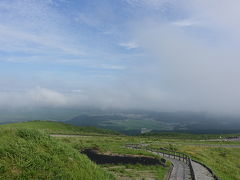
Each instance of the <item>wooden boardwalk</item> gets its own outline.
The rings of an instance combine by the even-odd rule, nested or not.
[[[164,155],[163,153],[159,152],[150,151],[153,152],[151,153],[157,154],[161,156],[164,156],[165,159],[169,161],[173,164],[173,169],[170,176],[170,180],[191,180],[190,169],[188,165],[184,162],[183,161],[178,159],[179,158],[174,158],[174,156],[170,155]]]
[[[185,162],[183,162],[187,160],[182,157],[175,156],[173,155],[167,154],[153,150],[148,149],[149,150],[145,150],[161,156],[165,158],[165,159],[169,161],[174,165],[170,176],[169,180],[193,180],[191,179],[200,180],[214,180],[214,178],[207,168],[200,164],[196,162],[192,161],[191,162],[194,173],[194,178],[192,176],[191,178],[191,173],[189,164]],[[137,149],[141,149],[138,147],[142,145],[141,144],[136,147],[132,146],[131,148]]]
[[[195,162],[192,162],[193,168],[195,173],[196,179],[197,180],[214,180],[214,178],[210,172],[209,172],[207,168],[206,168],[200,164]]]

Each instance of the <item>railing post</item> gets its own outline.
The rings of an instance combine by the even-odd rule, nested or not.
[[[192,180],[196,180],[195,174],[192,166],[191,158],[189,158],[189,164],[191,176]]]

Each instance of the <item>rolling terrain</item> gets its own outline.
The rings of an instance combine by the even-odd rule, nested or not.
[[[34,122],[13,123],[0,126],[1,144],[1,169],[1,177],[7,179],[23,177],[27,179],[43,177],[50,179],[59,179],[68,175],[74,179],[81,179],[81,171],[87,172],[95,177],[100,177],[100,179],[114,179],[143,177],[146,179],[151,176],[154,179],[163,179],[168,173],[170,166],[168,161],[165,166],[126,165],[121,164],[115,165],[97,165],[89,160],[86,156],[78,153],[87,148],[91,148],[98,149],[98,151],[106,154],[139,155],[151,156],[159,159],[159,156],[143,149],[141,150],[129,149],[124,146],[128,144],[142,144],[146,147],[156,151],[163,149],[167,150],[167,152],[176,151],[188,154],[193,159],[205,164],[213,170],[219,178],[227,180],[239,179],[240,175],[239,166],[240,142],[223,141],[211,140],[220,135],[197,135],[174,133],[151,134],[140,136],[126,136],[112,131],[89,127],[79,127],[57,122],[41,121],[32,121]],[[52,167],[58,167],[59,171]],[[36,170],[40,167],[40,171]],[[226,137],[232,135],[225,135]],[[95,173],[90,172],[94,170]],[[91,175],[89,179],[93,178]],[[230,146],[235,145],[235,147]]]
[[[49,135],[44,134],[37,130],[27,129],[15,129],[1,128],[0,133],[0,179],[80,179],[84,180],[87,179],[91,180],[98,179],[115,179],[112,175],[106,172],[97,166],[93,163],[85,156],[81,154],[75,149],[48,136]]]
[[[233,133],[240,133],[240,123],[237,119],[225,117],[225,118],[214,117],[203,114],[191,113],[174,113],[152,112],[127,112],[121,113],[117,112],[113,113],[108,113],[102,112],[100,113],[96,113],[90,114],[88,113],[77,116],[65,122],[73,125],[84,126],[92,126],[115,130],[125,134],[134,135],[144,133],[175,132],[201,134],[218,134],[222,133],[226,134]]]
[[[175,132],[199,134],[219,134],[223,133],[225,134],[240,133],[240,127],[239,118],[229,117],[218,117],[203,113],[174,112],[165,112],[143,111],[136,111],[132,110],[126,111],[109,110],[107,111],[95,109],[63,108],[42,108],[36,109],[32,109],[14,110],[4,110],[0,112],[0,124],[7,124],[10,122],[17,122],[39,120],[58,121],[73,125],[82,126],[92,126],[116,131],[130,135],[135,135],[143,133]]]

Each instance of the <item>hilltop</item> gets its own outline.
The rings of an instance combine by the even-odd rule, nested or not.
[[[33,121],[17,123],[12,123],[8,124],[0,125],[0,128],[8,128],[12,129],[13,128],[36,129],[44,132],[48,134],[71,134],[75,135],[79,134],[84,135],[118,135],[119,133],[109,130],[93,127],[83,127],[75,126],[63,123],[64,122],[48,121],[43,121],[37,120],[39,121]]]
[[[1,145],[0,150],[0,179],[61,179],[92,180],[98,179],[105,180],[118,179],[117,176],[136,177],[144,177],[149,175],[156,177],[161,180],[168,171],[168,166],[164,167],[160,165],[156,166],[134,165],[126,165],[125,169],[131,170],[131,173],[122,169],[122,164],[114,165],[114,171],[112,171],[111,166],[99,166],[92,162],[84,155],[79,152],[85,148],[99,147],[101,151],[113,152],[123,154],[143,154],[150,155],[150,153],[144,153],[141,151],[135,151],[123,148],[121,146],[128,142],[132,142],[132,137],[122,136],[117,136],[118,133],[111,131],[97,128],[87,127],[79,127],[66,124],[60,122],[44,121],[32,121],[30,122],[14,123],[10,124],[0,125],[0,141]],[[86,135],[84,136],[76,136],[72,138],[55,138],[48,135],[50,134],[75,134]],[[145,175],[145,170],[149,174]]]
[[[209,167],[222,179],[230,180],[240,178],[239,169],[240,142],[218,140],[219,134],[200,134],[168,133],[151,133],[138,136],[133,136],[121,135],[113,131],[90,127],[82,127],[74,126],[60,122],[48,121],[33,121],[29,122],[25,122],[0,125],[0,179],[87,179],[112,179],[120,177],[147,177],[154,177],[162,180],[169,170],[169,163],[165,166],[126,165],[120,164],[97,165],[93,163],[84,155],[80,153],[85,149],[96,149],[101,153],[108,155],[144,155],[159,158],[158,156],[145,150],[137,150],[126,148],[126,145],[133,144],[139,144],[154,150],[173,151],[184,153],[192,157],[192,159],[202,162]],[[50,137],[50,134],[62,134],[63,136]],[[221,137],[233,136],[225,134]],[[80,136],[67,136],[72,134]],[[224,169],[222,164],[225,164]]]
[[[76,150],[69,146],[60,142],[53,138],[39,131],[31,129],[0,129],[0,175],[0,179],[72,179],[87,180],[104,179],[102,180],[114,179],[114,177],[98,167],[97,165],[93,163],[85,156],[81,154]]]

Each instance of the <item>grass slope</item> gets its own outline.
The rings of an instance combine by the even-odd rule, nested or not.
[[[51,134],[79,134],[96,135],[100,134],[109,135],[115,135],[119,134],[113,131],[92,127],[80,127],[67,124],[61,122],[51,121],[30,121],[28,122],[15,123],[0,125],[0,128],[20,128],[35,129],[43,131],[46,133]]]
[[[212,147],[210,148],[204,147],[183,146],[178,148],[183,152],[185,152],[191,155],[197,160],[201,162],[202,162],[208,166],[213,169],[213,171],[217,174],[220,179],[227,180],[239,180],[240,178],[240,149],[238,148],[226,148]]]
[[[200,141],[194,140],[178,139],[174,139],[158,140],[149,138],[148,140],[149,148],[158,150],[167,149],[188,154],[194,159],[199,161],[210,167],[219,178],[225,180],[240,180],[240,148],[230,147],[223,147],[224,145],[237,145],[234,143],[238,143],[239,146],[239,142],[214,142]],[[223,146],[219,147],[210,146],[213,145]]]
[[[87,157],[81,154],[76,150],[67,145],[60,142],[48,136],[43,133],[36,130],[24,129],[1,129],[0,132],[0,179],[54,179],[89,180],[102,179],[100,180],[114,179],[114,177],[101,169],[90,161]]]

